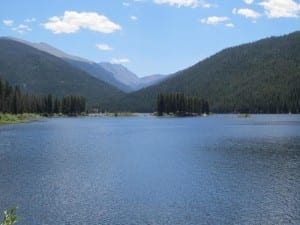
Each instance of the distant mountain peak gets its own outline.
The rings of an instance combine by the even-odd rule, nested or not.
[[[86,62],[87,63],[91,63],[93,62],[89,60],[78,56],[76,56],[66,53],[63,51],[50,45],[47,43],[43,42],[35,43],[20,39],[12,37],[2,37],[9,40],[11,40],[16,41],[30,46],[42,51],[46,52],[57,57],[62,58],[69,59]]]
[[[113,73],[115,78],[117,78],[124,83],[128,85],[134,84],[138,84],[139,79],[137,75],[130,71],[124,66],[121,64],[115,64],[107,62],[100,62],[99,65],[101,66],[105,69]]]
[[[44,42],[35,43],[12,37],[2,37],[2,38],[19,42],[62,59],[66,61],[76,67],[88,73],[96,78],[112,85],[123,91],[128,92],[134,91],[158,83],[165,78],[162,76],[152,76],[140,78],[134,73],[121,64],[113,64],[108,62],[104,62],[96,63],[87,59],[69,54]]]
[[[140,78],[135,74],[129,70],[124,66],[121,64],[115,64],[107,62],[102,62],[98,64],[108,71],[110,71],[113,75],[114,73],[114,77],[123,83],[129,86],[135,91],[140,89],[157,83],[161,81],[165,78],[165,76],[159,75],[154,75]]]

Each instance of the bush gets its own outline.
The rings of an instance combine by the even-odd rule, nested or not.
[[[4,213],[4,218],[2,223],[0,224],[3,225],[11,225],[17,222],[16,209],[17,208],[13,208],[9,210],[5,210]]]

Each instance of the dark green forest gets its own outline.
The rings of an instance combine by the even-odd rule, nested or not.
[[[251,43],[225,49],[206,59],[186,69],[171,75],[165,80],[160,83],[138,91],[127,94],[108,84],[91,76],[87,73],[58,58],[18,42],[0,38],[0,76],[7,80],[13,85],[18,85],[23,93],[27,93],[35,95],[46,95],[51,92],[54,98],[61,98],[65,96],[85,96],[87,108],[96,108],[100,111],[154,112],[157,108],[157,98],[158,94],[179,93],[197,98],[202,98],[209,102],[210,111],[217,113],[300,113],[300,31],[279,37],[272,37]]]
[[[207,114],[211,111],[209,111],[209,106],[208,102],[200,98],[187,96],[182,93],[170,93],[166,94],[159,94],[157,97],[157,113],[160,117],[164,114],[171,114],[179,116],[201,115],[205,113]]]
[[[85,112],[86,108],[86,102],[84,97],[78,96],[65,96],[61,98],[53,98],[51,94],[45,95],[45,96],[29,94],[23,94],[19,86],[11,86],[8,82],[3,80],[0,77],[0,112],[3,113],[19,114],[28,113],[36,113],[46,115],[59,114],[61,113],[65,115],[77,115]]]
[[[112,102],[116,102],[116,99],[123,95],[123,92],[112,86],[94,77],[59,58],[19,42],[4,38],[0,38],[0,77],[8,81],[12,85],[18,85],[24,93],[43,95],[50,93],[55,97],[61,97],[70,95],[77,96],[84,96],[88,105],[96,104],[100,104],[104,107],[109,108]]]
[[[248,44],[226,49],[202,61],[187,69],[172,75],[164,82],[130,94],[122,98],[120,106],[121,110],[128,108],[133,111],[151,112],[155,110],[156,106],[156,98],[159,93],[183,93],[190,96],[202,97],[208,101],[212,112],[219,113],[286,113],[290,112],[295,113],[300,113],[300,32],[296,32],[291,34],[280,37],[272,37]]]

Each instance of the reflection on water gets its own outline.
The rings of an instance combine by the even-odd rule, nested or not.
[[[0,127],[0,210],[17,205],[19,208],[20,224],[36,225],[45,224],[138,224],[259,224],[300,224],[300,116],[272,115],[253,116],[246,119],[230,115],[201,118],[182,118],[178,119],[145,117],[131,118],[93,118],[53,119],[26,124]]]

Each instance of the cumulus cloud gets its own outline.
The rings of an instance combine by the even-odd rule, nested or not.
[[[229,20],[229,18],[227,17],[220,17],[216,16],[212,16],[210,17],[201,19],[201,21],[200,22],[204,24],[213,25],[217,25],[224,22]]]
[[[128,63],[131,61],[127,58],[113,58],[111,61],[112,64],[121,64]]]
[[[253,3],[255,1],[253,0],[244,0],[245,3],[249,5]]]
[[[259,5],[263,6],[265,10],[265,14],[270,18],[295,18],[299,16],[300,12],[300,4],[299,4],[293,0],[265,0],[261,2],[260,1]]]
[[[206,8],[210,8],[215,6],[203,0],[154,0],[154,3],[157,4],[168,4],[172,6],[181,7],[189,7],[194,8],[200,6]]]
[[[136,20],[139,19],[135,16],[130,16],[130,19],[132,20]]]
[[[197,0],[154,0],[154,3],[159,4],[168,4],[172,6],[183,7],[196,7],[197,5]]]
[[[101,43],[103,44],[97,44],[96,46],[99,50],[104,51],[110,51],[114,49],[112,48],[107,44]]]
[[[234,28],[236,26],[232,23],[228,23],[226,24],[225,25],[225,26],[230,28]]]
[[[26,23],[32,23],[36,21],[36,18],[27,18],[23,21]]]
[[[23,34],[23,33],[32,31],[32,27],[31,29],[28,25],[21,24],[17,26],[12,28],[12,30],[17,32],[21,34]]]
[[[12,26],[14,23],[14,21],[9,19],[5,19],[4,21],[3,19],[3,24],[7,26]]]
[[[260,17],[261,15],[261,14],[251,9],[246,8],[238,9],[234,8],[232,11],[233,14],[238,14],[243,16],[247,18],[256,19]]]
[[[131,4],[127,2],[123,2],[122,5],[126,7],[129,7],[130,5]]]
[[[69,11],[65,11],[63,16],[56,16],[49,18],[48,22],[43,25],[45,29],[51,30],[54,34],[69,33],[73,33],[77,32],[81,29],[86,29],[97,32],[104,33],[112,33],[122,29],[121,26],[113,22],[106,17],[95,12],[83,12]]]
[[[211,4],[206,2],[202,2],[200,5],[202,6],[200,7],[206,8],[210,8],[217,7],[217,5],[215,4]]]

